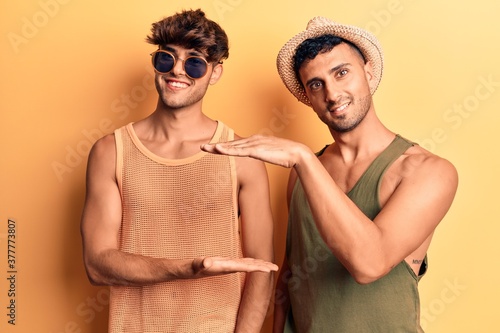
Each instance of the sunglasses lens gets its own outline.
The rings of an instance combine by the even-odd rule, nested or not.
[[[203,58],[199,57],[188,57],[184,62],[184,69],[187,75],[193,79],[197,79],[203,77],[206,73],[208,64]],[[173,68],[175,64],[175,60],[174,55],[167,52],[162,51],[158,51],[153,54],[153,63],[154,67],[158,72],[163,73],[169,73]]]
[[[185,60],[184,65],[185,70],[187,75],[195,79],[200,78],[204,76],[207,70],[207,64],[202,58],[196,57],[190,57]]]
[[[171,54],[164,52],[156,52],[154,55],[153,63],[156,70],[161,73],[167,73],[171,71],[174,65],[175,60]]]

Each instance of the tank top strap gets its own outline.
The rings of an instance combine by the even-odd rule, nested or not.
[[[114,133],[116,150],[116,157],[115,174],[118,186],[121,194],[122,188],[122,173],[123,169],[124,149],[124,140],[126,140],[128,136],[124,127],[120,127],[122,128],[115,129]]]
[[[347,194],[370,219],[373,219],[381,209],[378,195],[382,178],[389,166],[410,147],[414,145],[414,143],[398,135],[396,136],[389,146],[378,156],[374,160],[360,178],[352,189]]]
[[[231,141],[234,140],[234,130],[226,125],[220,121],[216,121],[218,122],[218,128],[220,128],[222,129],[219,138],[214,138],[214,141],[221,142]]]

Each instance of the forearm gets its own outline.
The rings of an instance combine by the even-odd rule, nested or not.
[[[273,333],[282,333],[284,330],[286,320],[289,307],[289,303],[285,304],[286,303],[280,303],[282,304],[275,303],[274,310],[273,331]]]
[[[273,273],[267,273],[255,272],[247,274],[243,293],[239,308],[235,332],[260,332],[268,311],[273,285]]]
[[[287,283],[284,273],[289,272],[287,268],[286,271],[282,270],[278,279],[275,292],[274,304],[274,308],[273,333],[281,333],[283,332],[287,316],[290,306],[290,302]],[[283,269],[286,267],[283,265]]]
[[[380,229],[356,206],[335,182],[332,177],[314,154],[303,152],[295,168],[307,198],[317,228],[323,239],[333,253],[346,267],[352,274],[356,274],[358,269],[366,269],[373,264],[377,265],[383,261],[382,242],[382,234]]]
[[[90,281],[96,285],[126,285],[130,286],[145,285],[192,277],[194,275],[193,268],[193,260],[174,260],[148,257],[139,255],[126,253],[115,249],[111,249],[102,252],[86,260],[86,266]]]

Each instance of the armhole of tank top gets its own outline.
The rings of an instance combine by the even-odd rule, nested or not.
[[[382,171],[379,178],[377,182],[377,198],[376,198],[379,211],[381,208],[382,210],[382,207],[380,203],[380,199],[379,195],[382,183],[382,179],[383,179],[387,171],[394,162],[411,147],[415,144],[414,143],[402,137],[398,134],[396,134],[396,137],[403,141],[407,143],[402,150],[401,153],[394,157],[385,167]]]
[[[115,174],[118,187],[121,195],[122,191],[122,181],[123,159],[123,142],[121,129],[117,129],[114,133],[115,137],[116,154],[115,169]]]
[[[408,273],[415,282],[418,283],[420,279],[423,275],[420,276],[415,273],[410,265],[406,260],[407,259],[403,259],[402,263],[408,272]]]

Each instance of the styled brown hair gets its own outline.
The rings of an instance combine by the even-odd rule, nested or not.
[[[228,38],[224,30],[215,22],[206,18],[205,13],[200,9],[195,10],[185,10],[181,12],[165,18],[157,22],[152,24],[151,33],[146,39],[147,42],[154,45],[163,46],[167,44],[174,44],[189,49],[194,49],[204,54],[208,62],[220,62],[224,59],[227,59],[229,55]]]

